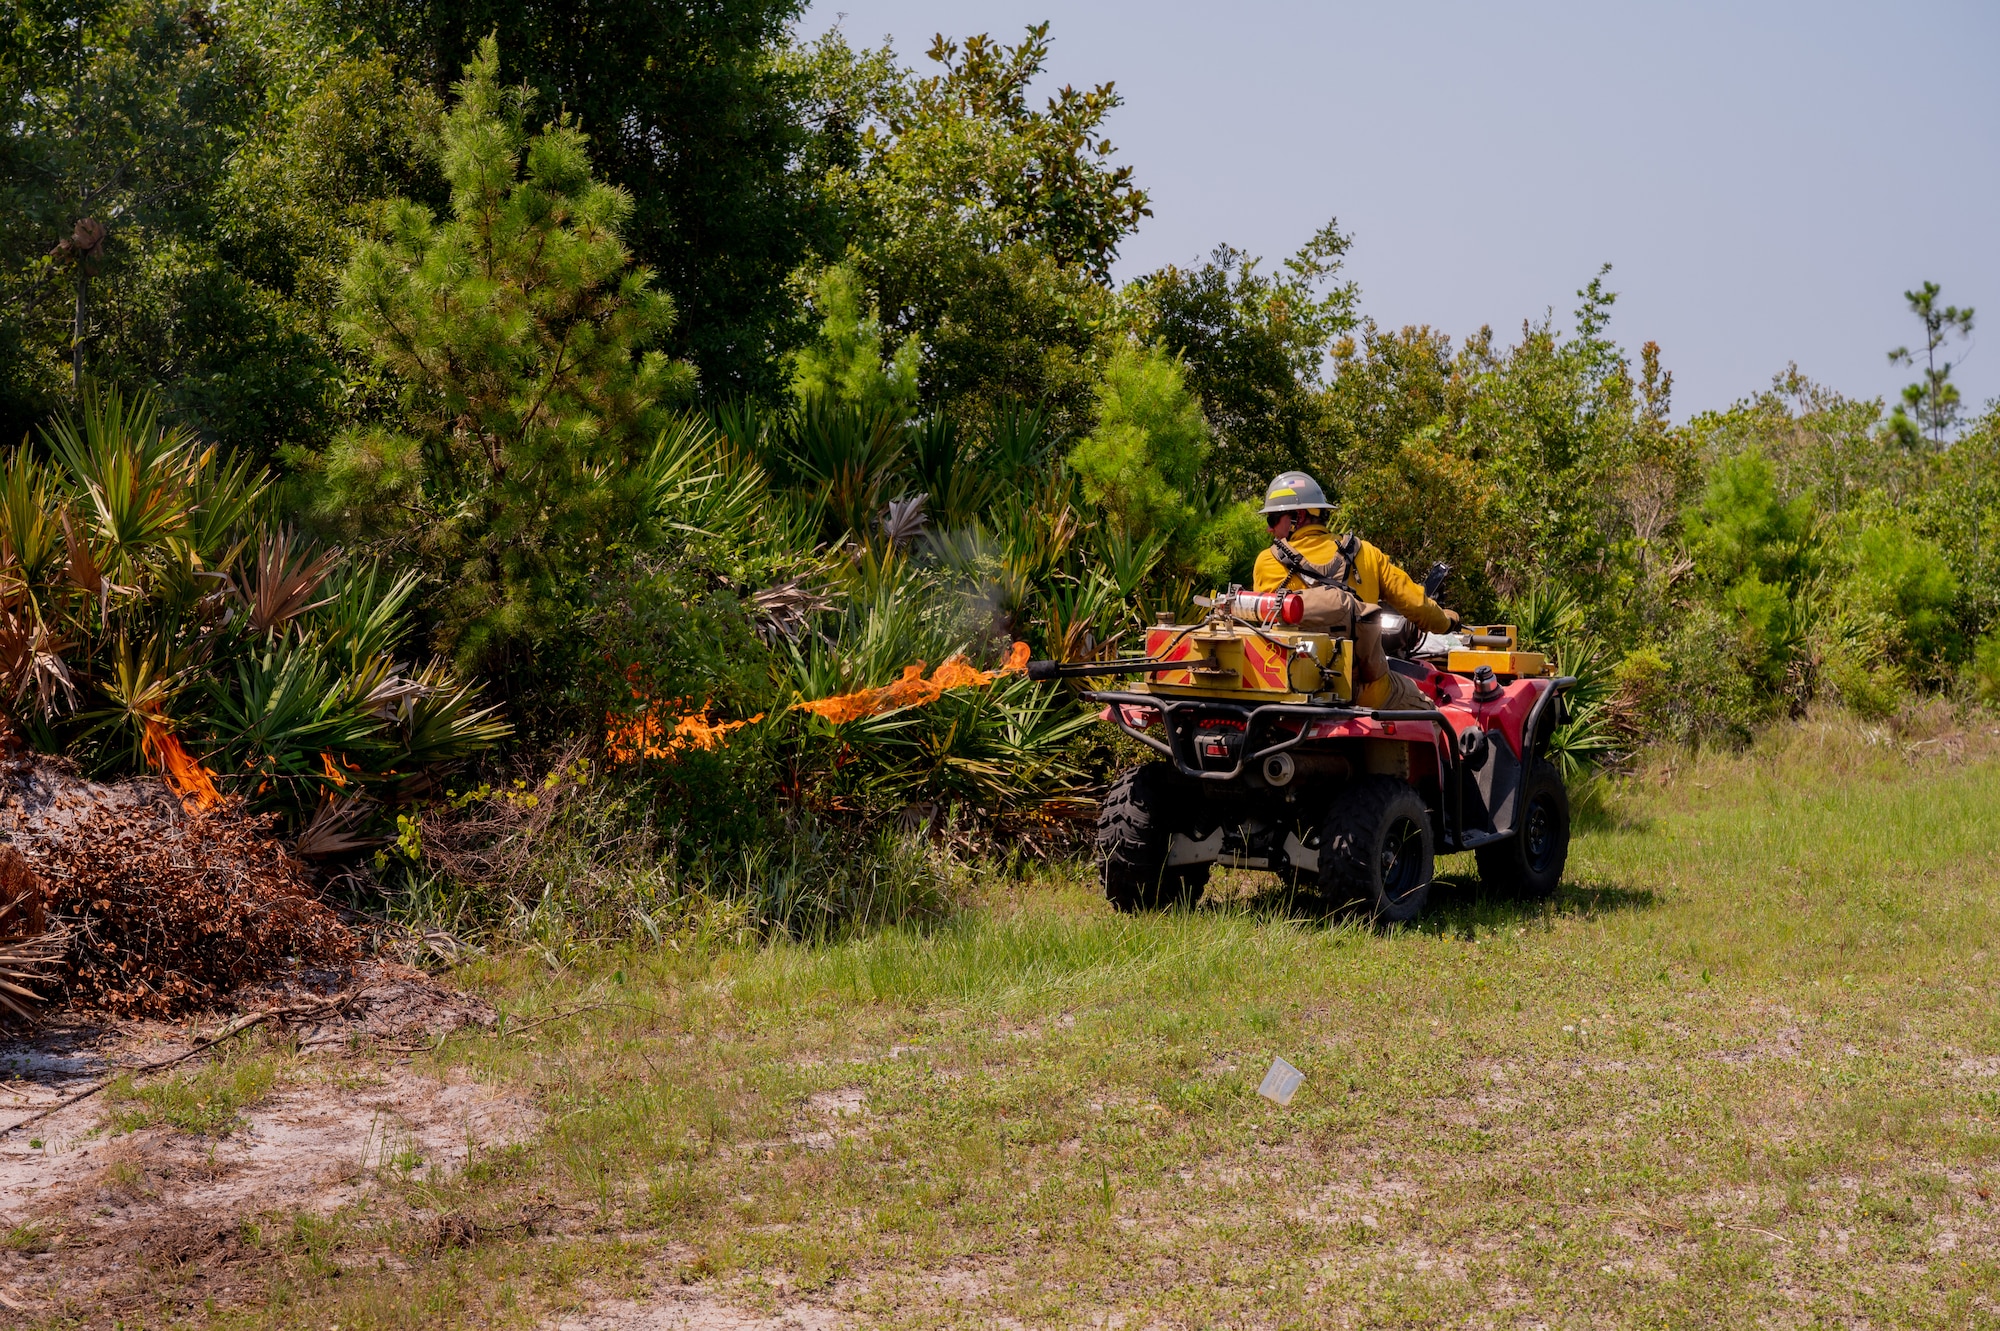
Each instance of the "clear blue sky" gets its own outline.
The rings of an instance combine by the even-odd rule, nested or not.
[[[1363,311],[1383,324],[1429,323],[1459,337],[1489,322],[1503,336],[1551,306],[1566,327],[1576,291],[1603,261],[1614,264],[1614,334],[1631,350],[1654,338],[1676,380],[1676,418],[1761,390],[1789,362],[1851,396],[1894,395],[1910,374],[1887,364],[1885,351],[1919,336],[1899,294],[1927,278],[1943,284],[1947,301],[1979,308],[1981,329],[1955,378],[1971,406],[2000,394],[2000,3],[1931,3],[1305,3],[1298,0],[1093,0],[1061,7],[1004,0],[817,0],[802,30],[812,36],[837,22],[856,45],[891,39],[905,65],[922,66],[932,32],[1016,38],[1028,22],[1053,19],[1048,88],[1113,80],[1127,101],[1108,124],[1113,141],[1153,197],[1154,214],[1121,253],[1120,277],[1200,257],[1220,241],[1276,260],[1334,215],[1355,238],[1349,270],[1361,286]]]

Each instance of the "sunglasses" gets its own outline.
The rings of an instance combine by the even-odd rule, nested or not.
[[[1284,511],[1267,514],[1267,528],[1274,528],[1282,522],[1292,518],[1296,515],[1289,511]]]

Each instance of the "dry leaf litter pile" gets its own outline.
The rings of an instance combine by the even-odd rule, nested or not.
[[[90,1005],[118,1015],[162,1017],[208,1004],[236,986],[267,977],[296,958],[323,967],[351,962],[359,956],[356,937],[317,897],[307,872],[271,834],[271,820],[244,813],[234,800],[192,814],[154,780],[103,785],[82,779],[13,745],[0,766],[0,895],[0,985],[19,1013],[24,986],[42,1000]]]

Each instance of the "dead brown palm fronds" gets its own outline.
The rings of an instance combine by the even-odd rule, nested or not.
[[[384,838],[358,833],[380,808],[375,802],[358,796],[342,799],[328,799],[321,804],[294,844],[297,854],[307,858],[322,858],[342,854],[377,844]]]
[[[33,936],[0,942],[0,1006],[24,1021],[33,1021],[33,1014],[16,999],[31,1003],[45,1000],[27,985],[45,983],[58,978],[70,941],[72,930],[67,925],[57,924]]]
[[[32,1020],[32,1014],[16,999],[38,1003],[42,997],[26,986],[57,978],[69,943],[70,929],[60,924],[51,927],[47,912],[48,896],[46,885],[14,846],[0,846],[0,1007],[25,1021]]]
[[[34,625],[22,622],[12,614],[0,616],[0,684],[12,682],[18,685],[24,681],[25,673],[30,667],[33,657]]]
[[[111,596],[135,594],[141,589],[137,586],[122,585],[110,577],[93,552],[85,536],[79,534],[69,512],[64,510],[61,520],[66,552],[66,574],[70,582],[98,601],[101,614],[107,614]]]
[[[74,709],[78,699],[74,680],[61,654],[73,644],[51,633],[38,619],[0,612],[0,688],[12,688],[15,707],[33,690],[45,718],[54,716],[60,705]]]
[[[246,815],[234,800],[205,813],[182,817],[161,804],[123,806],[91,804],[73,812],[65,834],[36,840],[31,862],[46,883],[49,914],[75,923],[83,937],[64,954],[61,976],[69,1001],[119,1016],[166,1016],[214,1002],[223,994],[288,965],[287,958],[310,958],[316,966],[338,967],[358,957],[357,939],[322,900],[305,866],[271,835],[272,818]]]
[[[775,645],[778,640],[794,641],[804,631],[812,616],[831,607],[833,603],[829,597],[794,580],[756,592],[751,596],[755,630],[766,642]]]
[[[75,683],[68,667],[59,654],[69,644],[48,634],[45,628],[38,626],[35,643],[17,691],[17,700],[33,688],[45,717],[54,717],[59,699],[65,708],[75,709],[78,699]]]
[[[298,616],[329,603],[332,598],[311,599],[342,558],[338,547],[315,553],[289,530],[264,533],[248,585],[239,589],[239,596],[248,605],[250,627],[261,634],[283,626]]]
[[[70,581],[90,595],[102,599],[106,596],[108,586],[87,543],[77,533],[69,513],[64,511],[61,522],[66,545],[67,573]]]

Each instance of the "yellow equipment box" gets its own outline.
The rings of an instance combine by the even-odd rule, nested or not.
[[[1352,698],[1352,642],[1322,634],[1282,629],[1266,630],[1237,625],[1213,626],[1206,624],[1189,629],[1160,626],[1147,631],[1147,655],[1155,659],[1187,663],[1186,668],[1157,671],[1147,692],[1213,697],[1248,695],[1267,702],[1303,702],[1317,698],[1346,701]]]
[[[1498,675],[1521,677],[1543,677],[1549,672],[1544,653],[1500,650],[1472,649],[1468,650],[1452,650],[1448,655],[1446,669],[1454,674],[1470,674],[1482,666],[1488,666]]]

